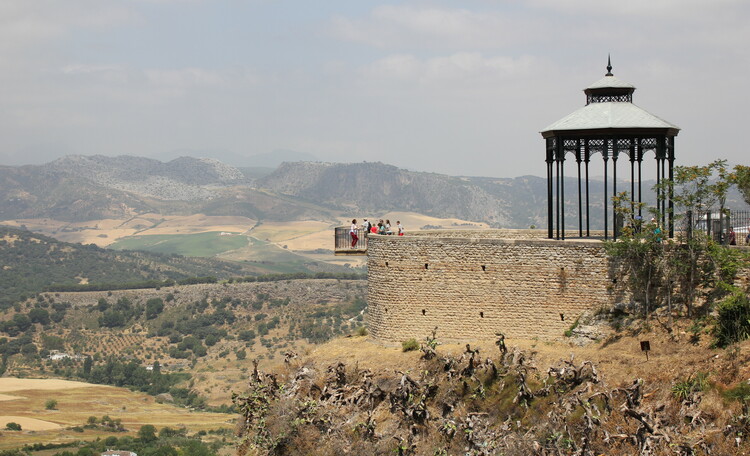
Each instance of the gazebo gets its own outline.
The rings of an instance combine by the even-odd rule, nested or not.
[[[577,164],[578,192],[578,237],[590,237],[589,208],[589,165],[591,157],[597,153],[601,154],[604,165],[604,238],[609,238],[610,205],[612,216],[613,237],[617,238],[616,221],[614,203],[608,201],[609,197],[617,194],[617,164],[620,154],[628,155],[630,163],[630,187],[631,209],[635,210],[635,201],[642,202],[642,161],[648,151],[655,152],[657,184],[666,178],[672,180],[675,154],[675,140],[680,128],[648,112],[632,103],[634,86],[615,77],[612,72],[611,60],[608,59],[607,74],[585,89],[586,105],[545,128],[541,133],[546,142],[547,184],[548,202],[548,239],[565,239],[565,209],[564,166],[567,154],[572,154]],[[662,226],[668,225],[669,237],[674,235],[672,194],[659,194],[657,200]],[[612,194],[608,193],[608,174],[610,158],[612,163]],[[641,204],[636,210],[641,217]],[[585,194],[581,182],[585,182]],[[585,203],[585,225],[583,207]],[[584,175],[582,181],[582,162]]]

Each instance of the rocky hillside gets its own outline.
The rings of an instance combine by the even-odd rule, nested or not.
[[[545,226],[547,210],[547,187],[545,178],[530,176],[514,178],[460,177],[406,170],[382,163],[362,163],[346,164],[311,162],[286,162],[270,173],[235,168],[213,159],[178,158],[168,162],[133,156],[106,157],[107,156],[67,156],[42,166],[0,167],[0,220],[44,217],[65,221],[95,220],[107,218],[126,219],[142,213],[230,215],[243,216],[258,220],[288,221],[299,220],[335,220],[352,215],[379,214],[391,211],[413,212],[440,218],[457,218],[475,222],[485,222],[495,228],[527,228],[532,225]],[[591,228],[601,230],[604,199],[603,183],[592,179],[590,183]],[[570,177],[565,179],[566,213],[577,213],[577,179]],[[738,194],[732,190],[727,201],[731,207],[745,206]],[[567,217],[568,227],[577,226],[577,217]],[[622,181],[617,189],[625,190],[630,186]],[[645,191],[653,183],[647,181],[642,184]],[[649,191],[646,200],[653,199]]]
[[[470,179],[429,173],[412,172],[380,163],[341,164],[340,163],[283,163],[274,173],[259,180],[258,185],[277,192],[307,199],[319,204],[327,204],[343,208],[356,208],[361,212],[377,213],[393,210],[410,211],[438,217],[453,217],[475,221],[485,221],[497,226],[509,226],[515,224],[509,214],[509,201],[499,198],[476,184]]]
[[[240,170],[213,159],[182,157],[164,163],[150,158],[126,156],[110,157],[100,155],[90,156],[72,155],[58,159],[44,166],[50,173],[85,177],[94,183],[106,187],[150,197],[168,200],[198,200],[211,198],[212,192],[204,186],[220,186],[243,183],[246,179]]]
[[[153,213],[168,215],[185,215],[194,214],[244,216],[254,219],[281,220],[335,219],[329,209],[312,205],[303,201],[254,189],[250,178],[237,169],[211,159],[178,158],[167,163],[140,157],[68,156],[42,166],[0,167],[0,220],[51,218],[55,220],[71,222],[106,219],[126,220],[140,214]]]
[[[6,308],[27,296],[40,292],[52,285],[101,284],[121,284],[184,279],[199,276],[212,276],[222,278],[247,275],[251,273],[246,265],[207,258],[197,258],[129,251],[113,251],[99,248],[93,245],[84,245],[61,242],[49,237],[27,231],[0,226],[0,289],[4,290],[0,298],[0,309]]]
[[[0,167],[0,220],[28,218],[41,218],[46,217],[66,221],[112,218],[130,218],[133,214],[151,211],[156,207],[145,199],[137,195],[100,186],[82,176],[57,172],[37,166],[25,166],[21,167]]]
[[[458,177],[429,173],[409,171],[380,163],[364,163],[348,164],[298,162],[283,164],[273,173],[258,180],[256,185],[279,193],[305,199],[320,205],[330,205],[342,208],[355,208],[361,213],[381,213],[389,211],[411,211],[437,217],[456,218],[487,223],[496,228],[527,228],[531,225],[542,226],[546,218],[547,184],[544,178],[529,176],[514,178]],[[601,185],[592,186],[591,196],[593,204],[602,199]],[[599,212],[592,211],[592,221],[595,225],[601,218]],[[571,212],[577,200],[570,198],[565,202]],[[566,179],[566,187],[573,188],[576,180]]]
[[[698,340],[688,343],[688,321],[667,330],[645,322],[637,323],[585,348],[566,343],[507,340],[461,346],[439,344],[439,333],[411,346],[415,351],[376,346],[362,338],[334,341],[308,355],[297,358],[271,373],[252,371],[247,392],[234,399],[240,409],[242,434],[238,454],[311,455],[348,454],[421,456],[434,455],[505,455],[510,456],[595,455],[741,455],[750,452],[748,415],[747,342],[732,349],[709,349],[710,337],[697,335]],[[653,351],[649,362],[637,349],[640,340],[650,340]]]

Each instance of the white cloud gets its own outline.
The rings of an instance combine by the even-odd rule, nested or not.
[[[472,87],[478,84],[488,84],[497,85],[507,80],[520,78],[534,70],[538,60],[530,56],[515,58],[502,56],[492,57],[487,57],[478,52],[462,52],[446,56],[424,59],[420,59],[412,55],[402,54],[387,56],[368,65],[360,71],[365,80],[386,82],[390,81],[412,83],[431,86],[444,84]]]
[[[701,16],[705,14],[716,14],[734,6],[742,7],[747,5],[747,0],[625,0],[528,0],[528,4],[533,7],[576,14],[584,14],[588,16],[614,15],[639,16],[658,16],[662,19],[668,17],[674,20],[688,16]]]
[[[145,74],[150,84],[158,86],[168,86],[176,88],[185,88],[197,86],[212,86],[219,85],[225,82],[224,76],[216,71],[198,68],[186,68],[174,70],[154,69],[146,70]]]
[[[365,19],[354,19],[341,16],[334,17],[331,24],[331,32],[334,36],[348,41],[359,42],[380,48],[421,46],[419,47],[461,49],[467,48],[478,49],[489,49],[507,46],[518,40],[517,35],[525,25],[519,23],[518,19],[502,13],[480,13],[462,9],[402,5],[398,6],[387,5],[376,7]]]

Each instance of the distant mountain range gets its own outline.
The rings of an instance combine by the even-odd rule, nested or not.
[[[182,157],[166,162],[141,157],[125,156],[111,157],[70,155],[46,164],[0,168],[0,220],[31,218],[52,218],[65,221],[94,220],[108,218],[125,218],[144,213],[228,215],[246,216],[258,220],[288,221],[297,220],[336,220],[343,216],[374,216],[391,211],[409,211],[440,218],[456,218],[477,222],[485,222],[494,227],[523,228],[545,226],[547,208],[546,179],[533,176],[510,178],[460,177],[409,171],[381,163],[344,164],[313,162],[285,162],[274,170],[243,169],[231,166],[214,159]],[[600,226],[603,212],[603,191],[601,182],[591,181],[590,189],[592,228]],[[566,182],[566,211],[575,215],[577,208],[577,181],[570,177]],[[576,223],[571,215],[568,224]],[[644,189],[652,184],[644,181]],[[630,185],[622,183],[623,191]]]

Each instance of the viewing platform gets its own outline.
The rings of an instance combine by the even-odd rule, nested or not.
[[[349,255],[359,255],[363,256],[367,254],[367,245],[368,241],[367,234],[363,229],[357,229],[356,233],[358,240],[352,247],[352,240],[349,227],[335,227],[335,243],[334,254],[338,256]]]

